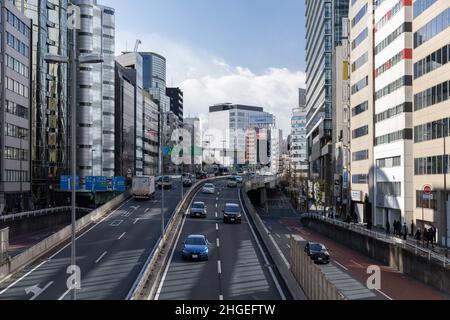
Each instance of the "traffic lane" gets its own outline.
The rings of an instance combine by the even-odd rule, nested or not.
[[[107,255],[108,251],[114,252],[113,243],[126,233],[132,233],[136,220],[132,221],[131,214],[140,208],[145,211],[147,206],[151,206],[151,202],[144,205],[142,201],[130,200],[123,206],[111,214],[101,223],[95,226],[93,230],[84,234],[77,242],[77,264],[81,268],[82,280],[83,285],[83,276],[90,273],[91,268],[95,268],[100,261],[96,261],[101,257],[102,259]],[[6,299],[23,300],[28,299],[34,295],[31,293],[27,293],[27,289],[37,286],[47,289],[36,298],[49,300],[56,299],[65,298],[67,294],[67,286],[66,282],[69,275],[65,272],[70,264],[70,245],[58,254],[51,260],[45,263],[5,292],[0,295],[0,299]],[[174,210],[181,195],[170,192],[167,198],[167,204],[165,207],[166,221],[170,218]],[[150,252],[160,235],[160,226],[155,229],[157,236],[151,238],[147,244]],[[142,263],[147,259],[144,253],[137,260],[142,262],[134,266],[135,271],[142,267]],[[127,270],[121,275],[129,275],[131,271]],[[152,226],[161,225],[153,221]],[[97,291],[97,298],[102,294]],[[158,201],[158,195],[154,198]]]
[[[308,241],[320,242],[330,249],[330,253],[333,261],[343,270],[362,283],[366,283],[369,277],[367,273],[369,266],[378,266],[381,270],[381,290],[376,293],[382,295],[385,299],[400,300],[448,300],[449,296],[398,271],[373,259],[369,258],[318,233],[302,226],[300,222],[294,223],[285,221],[284,223],[288,223],[291,232],[300,236]]]
[[[255,239],[251,231],[251,227],[247,220],[246,216],[243,211],[242,218],[242,224],[222,224],[219,228],[219,241],[220,245],[219,250],[223,272],[221,278],[224,300],[281,300],[282,297],[270,273],[269,269],[274,267],[266,264],[258,247],[257,239]],[[220,217],[223,219],[222,211],[226,203],[236,203],[243,209],[239,196],[239,189],[232,188],[228,188],[223,191],[223,198],[219,198]]]
[[[192,202],[203,201],[207,206],[207,216],[205,219],[186,216],[183,227],[181,231],[179,239],[175,246],[174,254],[169,263],[168,270],[160,291],[159,300],[215,300],[219,299],[220,285],[218,278],[217,260],[218,262],[217,248],[213,246],[209,248],[209,260],[201,262],[191,261],[183,261],[181,255],[184,240],[190,235],[205,235],[209,242],[213,243],[216,233],[215,227],[218,222],[218,218],[216,218],[216,195],[203,195],[200,190]]]

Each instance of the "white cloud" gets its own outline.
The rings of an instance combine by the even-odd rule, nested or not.
[[[118,33],[117,37],[118,53],[125,50],[125,43],[128,43],[128,51],[133,49],[135,40],[124,40],[128,39],[140,39],[142,43],[138,50],[143,51],[153,51],[161,54],[167,58],[167,86],[180,86],[184,92],[185,116],[198,116],[206,122],[209,105],[226,102],[251,105],[264,107],[265,111],[275,114],[279,128],[283,128],[284,136],[290,132],[290,119],[291,109],[298,105],[298,88],[305,85],[305,73],[298,71],[294,72],[284,68],[269,68],[260,74],[256,74],[247,68],[240,66],[231,66],[222,58],[201,49],[193,49],[181,43],[172,41],[155,34],[146,34],[146,35]],[[207,127],[205,122],[202,126]]]

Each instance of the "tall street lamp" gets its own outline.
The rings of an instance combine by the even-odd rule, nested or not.
[[[76,267],[76,150],[77,152],[76,143],[76,128],[77,124],[76,120],[77,104],[77,73],[79,68],[79,64],[94,64],[101,63],[104,61],[102,56],[98,54],[89,54],[78,56],[77,51],[77,38],[78,30],[74,28],[73,30],[73,42],[71,48],[71,52],[69,57],[65,56],[50,54],[45,55],[44,59],[47,63],[62,64],[66,64],[70,65],[72,78],[71,85],[71,148],[71,167],[72,175],[71,198],[71,266]],[[76,301],[76,290],[72,289],[72,299]]]

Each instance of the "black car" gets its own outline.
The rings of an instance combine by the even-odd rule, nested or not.
[[[318,243],[308,242],[305,247],[305,251],[314,263],[330,264],[330,255],[328,251],[330,251],[322,244]]]
[[[203,180],[208,178],[207,174],[204,172],[198,172],[196,175],[196,179],[199,180]]]
[[[183,187],[192,187],[193,184],[192,179],[188,178],[184,178],[186,179],[183,179]]]
[[[224,206],[223,215],[224,223],[238,223],[238,224],[242,223],[242,216],[240,207],[238,204],[228,203]]]

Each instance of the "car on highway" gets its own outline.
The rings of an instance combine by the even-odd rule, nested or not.
[[[192,187],[193,183],[193,182],[191,178],[184,178],[183,181],[183,187]]]
[[[161,188],[168,189],[172,189],[173,186],[172,177],[168,176],[162,176],[164,177],[159,177],[157,181],[158,189],[163,189]]]
[[[191,207],[190,211],[190,215],[192,218],[197,217],[202,217],[206,218],[207,214],[207,207],[204,202],[194,202]]]
[[[237,180],[233,177],[231,177],[227,179],[227,187],[230,188],[237,188],[238,184]]]
[[[215,188],[214,184],[207,183],[209,184],[205,184],[202,189],[202,193],[205,194],[215,194]]]
[[[208,178],[208,176],[206,172],[200,172],[196,173],[196,179],[199,180],[203,180]]]
[[[201,235],[189,235],[183,244],[182,251],[182,260],[194,260],[207,261],[209,258],[209,243],[205,236]]]
[[[311,259],[314,263],[329,264],[330,262],[330,256],[329,251],[323,244],[312,242],[308,242],[305,247],[305,252]]]
[[[238,204],[231,203],[227,203],[224,208],[223,213],[223,219],[224,223],[242,223],[242,215],[240,207]]]
[[[235,180],[239,183],[243,183],[243,179],[242,176],[241,176],[237,175],[239,176],[235,176]]]

